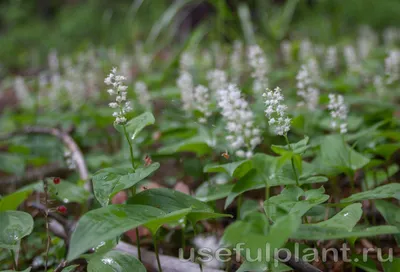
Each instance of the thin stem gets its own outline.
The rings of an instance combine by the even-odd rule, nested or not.
[[[45,271],[47,272],[48,268],[48,260],[49,250],[51,242],[51,239],[49,231],[48,209],[48,184],[46,179],[43,180],[44,184],[44,190],[45,198],[44,202],[45,206],[45,215],[44,213],[45,220],[45,224],[47,241],[46,245],[45,264]]]
[[[351,193],[354,194],[355,192],[355,175],[353,174],[350,175],[350,179]]]
[[[131,163],[133,170],[135,170],[135,164],[134,160],[132,143],[131,142],[128,134],[125,125],[123,125],[124,134],[129,146],[130,153]],[[141,260],[140,240],[140,236],[139,229],[137,228],[135,229],[136,237],[136,243],[138,250],[138,257],[141,262],[142,258]],[[131,191],[133,197],[136,193],[136,186],[132,186]]]
[[[296,185],[300,187],[298,175],[296,170],[293,158],[293,155],[291,158],[291,163],[295,176],[296,181]],[[284,137],[288,146],[291,151],[293,151],[288,139],[287,135],[285,133]]]
[[[153,237],[153,241],[154,245],[156,258],[159,272],[162,272],[162,269],[159,256],[159,251],[157,241],[157,232],[156,232]]]
[[[9,249],[12,258],[13,268],[15,270],[19,269],[18,268],[14,252],[11,248],[10,251]]]
[[[133,149],[132,144],[130,140],[129,136],[127,132],[126,127],[127,126],[123,125],[124,134],[127,141],[129,145],[130,154],[132,167],[135,171],[135,166],[133,153]]]
[[[237,207],[237,220],[241,219],[240,218],[240,212],[243,200],[243,194],[240,194],[238,198]]]
[[[191,221],[193,229],[194,235],[195,238],[197,236],[197,232],[195,223],[194,223]],[[197,263],[199,264],[200,271],[203,272],[202,262],[201,264],[201,262]],[[195,259],[197,262],[197,258],[196,254],[197,255],[195,251]]]
[[[270,188],[266,183],[265,194],[265,198],[266,208],[268,227],[267,225],[268,229],[269,232],[270,223],[269,219],[270,215],[270,211],[269,208],[270,208],[268,200],[269,200],[270,194]]]
[[[182,227],[181,240],[182,238],[181,245],[182,249],[185,254],[186,243],[185,236],[186,222],[186,218],[182,219],[184,220],[183,223]]]

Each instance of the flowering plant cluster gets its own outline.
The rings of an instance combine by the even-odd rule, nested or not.
[[[113,114],[113,117],[115,117],[115,124],[123,124],[127,122],[126,114],[132,110],[130,101],[127,101],[127,91],[128,87],[124,83],[126,77],[117,74],[117,69],[113,68],[110,74],[105,78],[104,83],[112,88],[107,90],[108,94],[115,97],[115,102],[110,102],[109,107],[116,110]]]

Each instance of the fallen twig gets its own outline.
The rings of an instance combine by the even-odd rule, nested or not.
[[[305,262],[299,258],[297,258],[293,256],[289,256],[287,251],[281,249],[278,253],[279,258],[281,262],[290,267],[294,269],[294,271],[303,272],[322,272],[321,270],[306,262]],[[285,260],[288,259],[287,261],[283,261],[281,260]]]
[[[0,179],[0,183],[4,186],[8,185],[15,184],[17,188],[25,185],[39,180],[43,177],[59,176],[60,177],[67,176],[71,170],[59,164],[51,164],[40,167],[27,170],[24,175],[20,176],[16,175],[17,176],[3,177]]]
[[[60,129],[55,128],[33,127],[27,127],[23,129],[4,136],[0,137],[0,140],[8,139],[14,136],[18,135],[31,134],[31,135],[38,134],[51,135],[61,140],[71,153],[71,157],[75,164],[78,171],[79,175],[82,180],[86,181],[85,187],[88,191],[92,192],[92,186],[90,181],[88,172],[86,164],[82,153],[79,147],[70,135],[66,132]]]
[[[179,259],[175,257],[163,255],[159,254],[160,261],[164,272],[200,272],[199,264],[188,261],[184,261]],[[142,248],[141,249],[141,254],[142,262],[153,270],[158,272],[157,260],[154,252],[148,251]],[[138,257],[138,252],[137,247],[124,242],[119,242],[115,249]],[[214,269],[203,266],[202,272],[223,272],[222,270]]]

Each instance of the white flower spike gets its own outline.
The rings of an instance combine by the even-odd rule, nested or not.
[[[291,120],[287,115],[286,110],[287,112],[287,106],[283,104],[284,98],[279,87],[276,87],[273,91],[267,88],[266,92],[262,95],[265,99],[265,103],[266,107],[265,113],[269,120],[268,122],[270,126],[274,128],[274,130],[277,135],[286,136],[288,131],[290,130]]]
[[[238,157],[244,157],[248,158],[252,157],[254,148],[261,143],[260,129],[254,125],[254,117],[253,113],[250,109],[248,103],[241,96],[241,92],[235,84],[229,84],[225,89],[221,89],[217,92],[218,100],[218,105],[221,109],[221,113],[225,121],[228,132],[226,139],[233,150]]]
[[[126,77],[117,74],[117,69],[113,68],[110,74],[105,78],[104,83],[112,88],[107,91],[111,96],[115,96],[115,102],[108,103],[110,107],[117,110],[113,113],[113,117],[115,117],[115,124],[125,124],[127,120],[126,115],[129,112],[133,110],[130,103],[127,99],[127,86],[123,84],[125,80],[126,82]]]
[[[332,118],[331,125],[332,128],[335,129],[339,128],[340,133],[343,134],[347,133],[347,124],[348,108],[346,104],[344,102],[344,97],[341,95],[329,94],[329,100],[328,109],[330,110],[330,114]]]

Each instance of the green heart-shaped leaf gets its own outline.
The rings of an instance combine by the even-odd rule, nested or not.
[[[232,177],[239,178],[243,177],[246,173],[252,169],[252,161],[250,160],[244,160],[236,162],[235,162],[219,165],[211,164],[213,165],[206,165],[204,168],[204,172],[209,173],[224,172],[228,174]]]
[[[347,198],[341,200],[342,203],[348,202],[352,202],[364,200],[378,199],[393,198],[400,200],[400,184],[398,183],[393,183],[381,186],[380,186],[374,189],[367,191],[354,194]]]
[[[362,215],[362,206],[360,203],[356,203],[350,205],[346,207],[341,211],[337,214],[331,218],[325,221],[315,224],[314,225],[322,227],[344,229],[348,231],[351,231],[360,219]]]
[[[155,123],[155,119],[151,112],[145,112],[140,115],[130,120],[125,124],[127,133],[128,133],[130,138],[134,140],[139,132],[143,130],[146,126],[151,125]],[[115,128],[120,132],[123,133],[123,127],[124,126],[115,124]]]
[[[157,188],[143,191],[129,199],[128,202],[130,204],[136,204],[147,205],[155,207],[164,211],[168,213],[173,212],[184,209],[190,208],[191,210],[189,214],[187,215],[187,219],[194,223],[200,220],[211,218],[226,217],[231,215],[224,214],[214,213],[213,209],[205,203],[199,200],[181,192],[165,188]]]
[[[135,257],[126,253],[121,252],[117,251],[111,251],[101,256],[91,259],[88,263],[87,272],[118,272],[129,271],[146,272],[146,269],[142,263]]]
[[[386,201],[380,200],[376,200],[375,203],[377,209],[382,215],[386,221],[387,222],[392,225],[397,227],[400,231],[400,208],[396,205],[392,203]],[[398,245],[400,245],[400,235],[398,234],[399,235],[395,235],[395,239],[396,239]]]
[[[315,240],[325,240],[342,239],[358,237],[368,237],[372,236],[392,234],[396,234],[400,232],[396,227],[387,225],[364,228],[355,228],[351,231],[347,231],[346,229],[342,228],[330,228],[313,225],[301,225],[299,229],[290,237],[294,239]]]
[[[19,211],[4,211],[0,213],[0,220],[1,224],[0,233],[0,248],[12,249],[13,250],[18,249],[20,240],[31,233],[33,229],[33,219],[31,215],[27,213]]]
[[[113,239],[119,235],[133,228],[135,228],[141,225],[146,225],[153,231],[159,227],[164,223],[171,221],[171,216],[176,221],[178,213],[181,219],[191,210],[189,209],[184,210],[182,209],[172,214],[167,213],[162,210],[150,206],[138,205],[111,205],[90,211],[82,216],[78,222],[76,228],[72,234],[70,244],[67,260],[72,260],[78,257],[89,249],[96,246],[102,241]]]
[[[264,202],[264,209],[267,215],[274,221],[278,218],[288,214],[295,214],[300,217],[313,207],[326,201],[329,199],[329,195],[324,194],[325,191],[323,187],[318,188],[320,189],[310,190],[305,192],[298,187],[287,187],[278,195],[272,197],[268,200]]]
[[[153,163],[146,167],[140,167],[135,170],[128,168],[109,168],[103,169],[95,173],[93,177],[92,177],[94,193],[96,198],[102,206],[108,205],[110,198],[117,193],[122,190],[127,189],[133,186],[151,174],[155,171],[160,167],[160,163]]]

